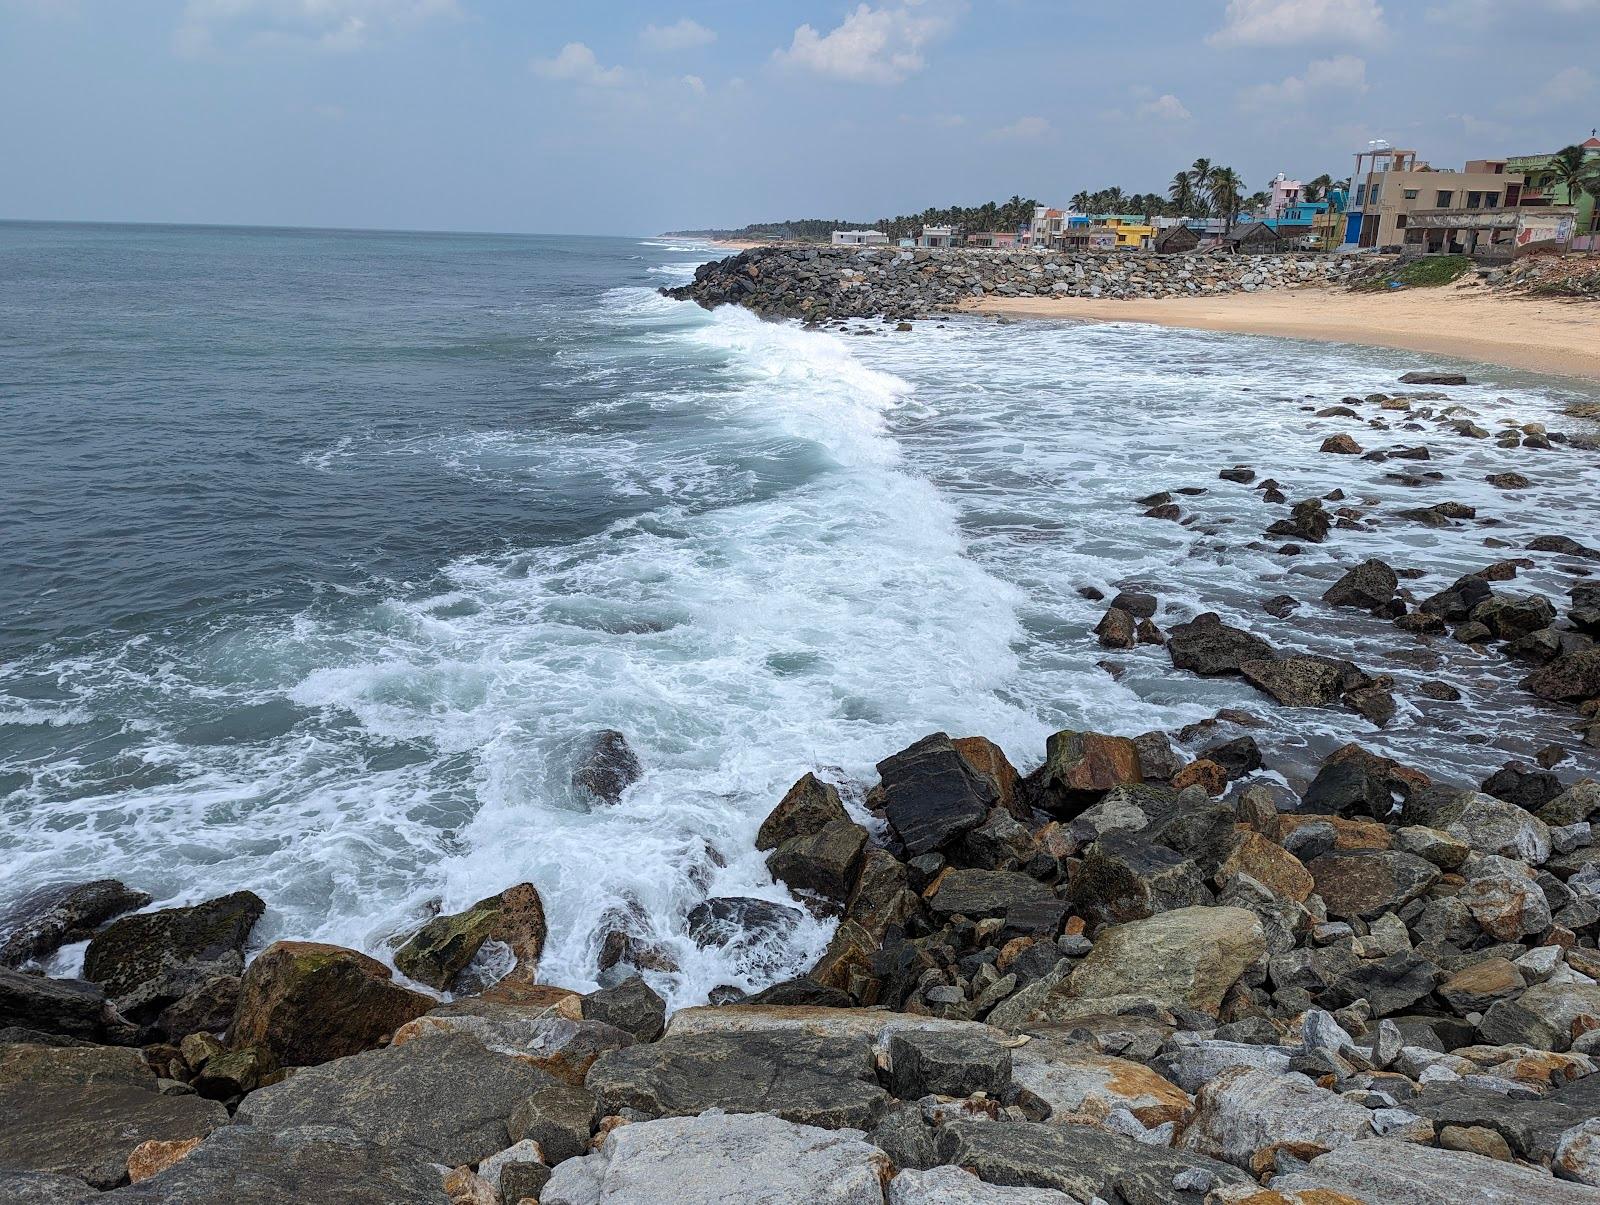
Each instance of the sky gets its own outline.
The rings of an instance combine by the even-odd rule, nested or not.
[[[1353,152],[1382,137],[1444,167],[1472,158],[1555,150],[1600,126],[1600,0],[1148,0],[1136,5],[1084,0],[605,0],[0,0],[0,218],[173,222],[634,235],[800,217],[864,219],[1019,195],[1061,205],[1077,190],[1164,191],[1174,173],[1201,155],[1236,168],[1253,192],[1277,173],[1349,175]]]

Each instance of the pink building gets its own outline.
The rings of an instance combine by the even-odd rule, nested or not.
[[[1267,219],[1271,221],[1280,220],[1288,208],[1300,204],[1304,199],[1304,186],[1301,181],[1289,179],[1282,173],[1278,173],[1271,183],[1270,193],[1266,213]]]

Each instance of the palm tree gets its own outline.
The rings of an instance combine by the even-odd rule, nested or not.
[[[1334,187],[1334,181],[1329,174],[1323,173],[1307,183],[1305,187],[1305,199],[1310,202],[1326,201],[1328,192]]]
[[[1192,165],[1188,172],[1194,194],[1202,198],[1208,195],[1212,177],[1215,170],[1209,158],[1197,158]]]
[[[1540,170],[1541,182],[1547,190],[1562,189],[1566,195],[1566,204],[1576,204],[1581,194],[1586,193],[1600,198],[1600,157],[1590,157],[1583,147],[1570,144],[1554,154],[1546,167]]]
[[[1237,173],[1229,167],[1210,167],[1207,191],[1215,214],[1226,219],[1230,228],[1237,219],[1241,204],[1242,183]]]
[[[1181,215],[1187,215],[1195,206],[1195,192],[1189,173],[1185,171],[1179,171],[1174,176],[1167,190],[1171,202]]]
[[[1084,213],[1088,211],[1090,206],[1090,197],[1087,191],[1081,190],[1072,196],[1069,203],[1073,211],[1080,213]]]

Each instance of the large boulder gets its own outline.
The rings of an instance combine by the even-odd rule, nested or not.
[[[471,996],[438,1007],[401,1027],[394,1035],[394,1046],[447,1034],[468,1035],[493,1053],[508,1055],[565,1083],[581,1084],[593,1062],[605,1052],[633,1045],[633,1034],[606,1021],[584,1018],[582,998],[567,995],[553,1004],[521,1003]]]
[[[988,779],[995,788],[999,805],[1025,823],[1030,817],[1030,808],[1022,796],[1020,775],[999,746],[983,737],[966,737],[952,739],[952,745],[962,757],[979,775]]]
[[[1206,676],[1238,674],[1243,661],[1274,659],[1277,653],[1268,642],[1247,632],[1224,623],[1217,614],[1207,611],[1188,623],[1176,625],[1169,630],[1168,650],[1174,667]]]
[[[1262,925],[1257,915],[1237,907],[1186,907],[1107,929],[1071,975],[1072,992],[1079,997],[1141,996],[1168,1005],[1184,1005],[1216,1016],[1226,991],[1267,949]]]
[[[581,741],[571,779],[571,785],[580,798],[586,796],[605,804],[617,804],[625,790],[642,776],[642,766],[623,733],[612,729],[603,729],[589,734]]]
[[[539,1198],[541,1205],[722,1205],[732,1202],[806,1202],[810,1205],[882,1205],[884,1186],[894,1170],[884,1153],[866,1142],[860,1131],[819,1129],[760,1114],[707,1114],[703,1116],[675,1117],[627,1124],[611,1131],[595,1154],[559,1163]]]
[[[0,967],[15,967],[48,957],[64,944],[85,940],[102,924],[118,915],[149,904],[149,895],[129,888],[112,878],[75,885],[57,884],[30,892],[0,914]]]
[[[869,1128],[890,1099],[877,1082],[872,1048],[867,1042],[791,1031],[668,1035],[654,1044],[607,1052],[594,1063],[584,1083],[597,1094],[601,1114],[630,1109],[656,1117],[693,1115],[715,1107],[731,1113],[771,1113],[796,1123],[833,1129],[844,1127]]]
[[[1541,698],[1553,701],[1578,702],[1600,696],[1600,649],[1586,649],[1559,656],[1534,671],[1522,680],[1522,687]]]
[[[1089,1126],[959,1121],[944,1125],[938,1135],[938,1151],[944,1162],[973,1171],[984,1183],[1062,1191],[1078,1201],[1102,1200],[1135,1202],[1141,1205],[1202,1205],[1210,1188],[1253,1183],[1244,1173],[1227,1164],[1185,1152],[1145,1144]],[[1174,1181],[1194,1170],[1208,1174],[1183,1179],[1196,1187],[1182,1188]]]
[[[911,858],[937,849],[986,820],[990,808],[998,799],[998,790],[989,778],[976,772],[944,733],[935,733],[877,764],[883,805],[891,828]]]
[[[1040,772],[1041,779],[1057,800],[1070,805],[1091,802],[1115,787],[1142,783],[1143,777],[1137,746],[1132,739],[1064,729],[1053,734],[1047,739],[1046,760]]]
[[[1329,914],[1334,917],[1368,919],[1399,908],[1424,893],[1440,876],[1439,868],[1420,857],[1397,850],[1337,850],[1313,859],[1307,867]]]
[[[614,986],[597,991],[582,998],[581,1013],[584,1020],[605,1023],[631,1034],[636,1041],[650,1042],[659,1037],[665,1025],[666,1005],[662,997],[651,988],[641,976],[635,975]]]
[[[1023,873],[1003,870],[952,869],[941,876],[928,897],[928,903],[935,916],[942,918],[961,915],[973,920],[1005,916],[1009,911],[1040,903],[1054,903],[1056,898],[1049,886]]]
[[[1012,1080],[1012,1056],[1009,1047],[989,1037],[969,1031],[904,1030],[890,1038],[890,1091],[903,1100],[918,1100],[930,1094],[964,1097],[982,1093],[997,1099],[1004,1095]]]
[[[394,954],[395,967],[410,978],[440,990],[449,990],[486,941],[497,941],[509,947],[516,960],[512,975],[532,982],[548,931],[541,898],[533,884],[524,882],[481,900],[463,912],[435,917],[414,934]]]
[[[1324,593],[1323,600],[1333,606],[1352,607],[1373,611],[1389,605],[1398,590],[1398,578],[1393,569],[1381,560],[1369,559],[1350,569]]]
[[[1479,1155],[1393,1140],[1375,1139],[1343,1145],[1313,1159],[1306,1170],[1276,1177],[1269,1184],[1274,1192],[1333,1190],[1345,1192],[1361,1200],[1386,1205],[1435,1205],[1447,1201],[1455,1205],[1520,1205],[1524,1202],[1538,1202],[1542,1205],[1594,1205],[1596,1197],[1593,1189],[1559,1181],[1543,1170],[1486,1158]]]
[[[514,1058],[493,1052],[463,1033],[424,1037],[387,1050],[371,1051],[300,1070],[290,1078],[249,1094],[237,1109],[235,1122],[273,1132],[305,1126],[343,1126],[362,1140],[386,1147],[413,1146],[431,1160],[452,1167],[476,1162],[511,1145],[507,1121],[522,1099],[554,1081],[550,1076]]]
[[[254,892],[241,891],[193,905],[130,915],[114,921],[90,941],[84,956],[84,977],[100,985],[121,1012],[137,1020],[151,1019],[165,1007],[219,976],[238,975],[243,971],[245,943],[266,906]]]
[[[241,980],[238,1007],[228,1036],[234,1049],[259,1048],[284,1065],[312,1065],[372,1048],[403,1025],[436,1005],[435,999],[392,983],[389,968],[360,952],[322,943],[279,941],[256,957]]]
[[[835,787],[816,778],[814,774],[808,772],[793,786],[760,826],[755,843],[756,849],[764,852],[774,850],[790,839],[810,835],[837,821],[848,822],[849,818]]]
[[[793,891],[809,893],[835,905],[843,903],[853,888],[868,838],[867,830],[847,819],[833,821],[814,833],[798,835],[787,839],[768,856],[767,865],[774,879],[783,882]]]
[[[0,1029],[13,1028],[77,1039],[102,1040],[108,1037],[108,1029],[126,1030],[109,1007],[104,992],[96,985],[82,980],[54,979],[0,967]]]
[[[0,1168],[72,1176],[100,1189],[110,1189],[125,1180],[128,1155],[144,1142],[201,1138],[229,1121],[223,1105],[192,1095],[163,1096],[138,1051],[120,1048],[13,1045],[0,1047],[0,1143]]]
[[[1281,659],[1249,659],[1241,662],[1239,671],[1246,681],[1284,706],[1297,707],[1311,707],[1327,705],[1339,699],[1345,676],[1338,664],[1326,659],[1314,657],[1290,657]]]
[[[1148,1129],[1169,1122],[1181,1123],[1189,1113],[1192,1102],[1181,1088],[1139,1063],[1099,1052],[1082,1044],[1041,1036],[1012,1051],[1012,1078],[1051,1107],[1050,1122],[1056,1124],[1102,1122],[1117,1109],[1126,1109]]]
[[[1503,1045],[1520,1045],[1542,1050],[1563,1051],[1568,1049],[1574,1039],[1590,1029],[1600,1028],[1600,985],[1589,983],[1564,983],[1551,981],[1529,987],[1518,996],[1502,999],[1491,1005],[1479,1027],[1486,1040]]]
[[[1422,793],[1408,800],[1401,813],[1406,824],[1419,824],[1443,831],[1465,842],[1475,851],[1516,859],[1536,866],[1544,863],[1551,855],[1551,838],[1548,824],[1517,804],[1479,791],[1450,792],[1436,790]]]
[[[1180,1148],[1227,1162],[1258,1175],[1270,1168],[1279,1150],[1302,1160],[1373,1134],[1371,1111],[1315,1084],[1305,1075],[1250,1068],[1238,1068],[1226,1071],[1198,1090],[1194,1115],[1182,1132]]]
[[[887,1205],[1073,1205],[1074,1199],[1054,1189],[1005,1187],[988,1184],[963,1169],[950,1166],[940,1166],[924,1170],[908,1167],[895,1176],[888,1189]]]
[[[189,1154],[156,1175],[116,1194],[117,1205],[217,1205],[222,1202],[255,1205],[374,1205],[446,1205],[439,1170],[422,1150],[402,1145],[392,1146],[360,1137],[344,1126],[307,1125],[276,1130],[238,1125],[221,1128]]]
[[[0,1200],[10,1205],[91,1205],[101,1199],[101,1193],[76,1176],[32,1172],[0,1168]]]

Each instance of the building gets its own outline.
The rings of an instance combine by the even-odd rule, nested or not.
[[[917,239],[916,246],[923,248],[947,248],[954,245],[954,231],[952,226],[924,226]]]
[[[1304,187],[1302,181],[1289,179],[1282,173],[1278,173],[1271,183],[1265,217],[1269,221],[1275,223],[1285,220],[1284,216],[1287,211],[1302,204],[1305,200]]]
[[[1015,231],[990,231],[974,233],[966,237],[966,246],[1012,249],[1017,247],[1021,236]]]
[[[889,242],[888,235],[876,230],[836,230],[832,232],[831,242],[833,246],[886,246]]]
[[[1459,208],[1412,212],[1406,229],[1404,249],[1410,255],[1448,254],[1469,256],[1476,260],[1492,262],[1509,260],[1519,255],[1548,250],[1568,250],[1573,242],[1577,220],[1574,206],[1503,206],[1492,209]]]
[[[1023,240],[1025,245],[1040,248],[1056,247],[1063,232],[1067,216],[1066,211],[1044,206],[1036,206],[1033,221]]]
[[[1153,250],[1161,254],[1177,254],[1195,251],[1200,246],[1201,234],[1190,226],[1182,223],[1178,223],[1169,226],[1156,237]]]
[[[1467,163],[1462,171],[1440,171],[1418,160],[1416,151],[1392,148],[1385,144],[1357,154],[1345,222],[1344,245],[1349,248],[1398,248],[1404,245],[1410,215],[1417,210],[1455,209],[1495,209],[1503,204],[1515,205],[1520,198],[1523,176],[1507,171],[1507,160],[1478,160]]]
[[[1114,229],[1103,225],[1083,225],[1070,226],[1057,242],[1060,249],[1078,251],[1112,252],[1118,248],[1118,235]]]
[[[1263,221],[1240,223],[1227,232],[1224,238],[1225,245],[1237,254],[1253,255],[1278,253],[1287,249],[1288,237]]]
[[[1580,190],[1578,196],[1572,197],[1566,187],[1552,181],[1550,171],[1555,152],[1516,156],[1507,160],[1507,171],[1520,174],[1526,179],[1526,183],[1516,204],[1527,207],[1573,206],[1577,238],[1588,240],[1600,233],[1600,213],[1593,194]],[[1590,138],[1579,144],[1585,152],[1585,161],[1600,160],[1600,138],[1592,134]]]
[[[1087,245],[1085,234],[1089,231],[1110,231],[1114,237],[1110,244],[1110,249],[1127,250],[1138,250],[1151,248],[1158,233],[1157,227],[1149,223],[1144,215],[1116,214],[1073,214],[1068,216],[1064,236],[1058,245],[1077,248]],[[1092,244],[1098,250],[1105,240],[1097,237]]]

